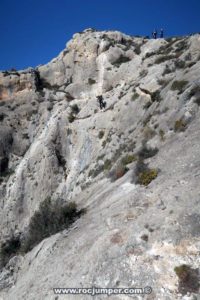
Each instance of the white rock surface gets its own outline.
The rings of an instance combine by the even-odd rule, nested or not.
[[[154,40],[127,36],[119,32],[85,30],[84,32],[75,34],[58,57],[47,64],[34,69],[0,73],[0,170],[1,174],[0,195],[1,204],[0,219],[1,241],[17,233],[24,231],[41,202],[50,197],[55,201],[60,198],[66,201],[74,200],[80,208],[86,208],[87,212],[69,228],[44,240],[27,254],[13,257],[0,273],[0,299],[7,300],[47,300],[56,300],[66,297],[54,294],[53,287],[139,287],[152,286],[153,292],[148,296],[112,295],[109,299],[196,299],[194,294],[184,296],[178,293],[178,279],[173,268],[184,263],[197,270],[200,266],[199,252],[200,248],[199,232],[200,224],[199,180],[200,172],[199,142],[200,130],[200,83],[199,79],[200,61],[200,35],[167,40],[163,39]],[[126,154],[136,155],[145,138],[147,145],[160,149],[156,155],[145,160],[149,167],[159,169],[158,177],[146,187],[133,182],[136,162],[132,162],[127,173],[116,181],[111,181],[101,166],[109,159],[113,169]],[[79,111],[73,122],[69,123],[70,107],[78,104]],[[102,94],[106,107],[102,112],[99,108],[96,96]],[[176,90],[172,87],[173,81],[187,81],[182,89]],[[184,131],[175,131],[175,123],[182,119],[186,127]],[[91,296],[68,295],[66,299],[91,299]],[[9,169],[14,172],[8,176],[2,176]],[[99,295],[93,299],[105,299],[107,296]],[[158,63],[159,57],[164,57],[163,62]],[[148,236],[147,242],[140,237]],[[155,97],[155,92],[160,95],[159,99]],[[101,131],[105,134],[100,138]]]

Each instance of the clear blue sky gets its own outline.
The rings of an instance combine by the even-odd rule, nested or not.
[[[10,69],[11,68],[22,69],[31,66],[35,67],[40,64],[44,64],[53,58],[57,56],[60,51],[64,49],[66,43],[72,36],[76,32],[92,27],[98,30],[118,30],[131,35],[151,35],[152,29],[163,27],[167,36],[178,35],[184,35],[196,32],[200,32],[200,0],[113,0],[0,0],[0,70]]]

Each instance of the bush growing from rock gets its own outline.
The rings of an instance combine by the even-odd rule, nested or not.
[[[88,84],[91,85],[95,84],[96,82],[94,79],[90,78],[88,80]]]
[[[137,92],[133,94],[131,98],[132,101],[135,101],[139,96],[139,94]]]
[[[68,117],[68,120],[71,124],[75,119],[75,117],[72,112],[71,112]]]
[[[100,165],[96,164],[94,168],[90,170],[88,176],[94,178],[100,174],[102,171],[103,173],[104,167],[104,165]]]
[[[159,79],[158,81],[158,85],[159,83],[162,87],[163,89],[169,82],[169,80],[163,79]]]
[[[156,53],[154,52],[147,52],[145,55],[144,59],[146,59],[152,56],[156,55]]]
[[[146,186],[153,180],[157,177],[158,173],[158,170],[156,169],[150,169],[146,163],[144,163],[143,159],[139,157],[135,168],[134,173],[133,181],[137,184],[143,185]]]
[[[170,66],[166,65],[164,70],[162,74],[162,76],[163,76],[172,72],[172,70],[168,67]]]
[[[158,170],[156,169],[151,169],[147,168],[147,169],[140,173],[139,172],[137,183],[142,184],[140,185],[144,185],[146,186],[150,184],[152,180],[153,180],[157,177],[158,173]]]
[[[188,83],[189,82],[184,80],[180,81],[177,81],[177,80],[173,82],[171,88],[171,90],[175,91],[176,90],[180,91],[178,92],[181,93],[183,92],[185,87]]]
[[[181,60],[176,60],[174,63],[175,67],[179,69],[186,67],[185,66],[185,61]]]
[[[102,129],[101,132],[100,130],[98,135],[99,139],[102,139],[104,135],[104,131]]]
[[[160,137],[161,141],[164,141],[165,139],[165,133],[163,129],[160,129],[159,132]]]
[[[175,267],[174,270],[179,280],[179,284],[178,289],[180,293],[184,295],[188,293],[198,293],[200,287],[199,280],[199,271],[200,270],[191,268],[189,265],[183,264],[182,265]]]
[[[110,159],[107,159],[104,163],[104,168],[105,172],[106,170],[110,170],[112,165],[112,163]]]
[[[10,238],[1,244],[0,251],[0,268],[4,267],[13,256],[16,255],[19,250],[21,246],[20,237],[18,236],[11,236]]]
[[[173,55],[162,55],[164,56],[157,57],[155,61],[155,64],[159,64],[174,58],[176,57]]]
[[[125,63],[130,61],[130,58],[122,55],[120,55],[120,56],[117,60],[112,63],[112,65],[117,66],[115,67],[119,67],[122,63]]]
[[[115,181],[125,175],[125,174],[129,169],[125,166],[120,163],[121,164],[119,164],[112,170],[111,171],[109,174],[109,178],[110,177],[112,182]]]
[[[145,159],[155,156],[158,152],[159,151],[158,148],[153,148],[147,147],[146,143],[144,142],[141,149],[139,150],[138,155],[139,159],[143,159],[141,160]]]
[[[77,104],[73,104],[70,108],[71,108],[71,112],[75,114],[78,114],[80,110]]]
[[[176,120],[174,127],[174,131],[177,132],[185,131],[187,126],[187,124],[184,120],[180,119],[178,120]]]
[[[188,42],[186,40],[183,40],[179,41],[178,44],[177,42],[175,46],[176,46],[175,52],[182,52],[187,50],[188,48]]]
[[[122,165],[126,165],[131,163],[136,160],[137,160],[137,157],[135,155],[131,155],[129,154],[128,156],[128,154],[122,158],[121,161]]]
[[[160,94],[160,91],[158,90],[152,93],[151,94],[151,98],[152,102],[159,102],[163,99],[162,98]]]
[[[50,198],[48,198],[40,204],[39,209],[35,212],[30,221],[27,232],[24,234],[14,236],[14,235],[1,244],[0,249],[0,268],[4,267],[8,262],[14,255],[22,254],[26,253],[39,243],[44,239],[58,232],[67,228],[78,218],[86,211],[84,209],[78,210],[75,202],[70,202],[66,204],[62,204],[58,201],[53,204]]]
[[[147,234],[143,234],[141,237],[141,239],[145,241],[146,243],[148,240],[148,235]]]
[[[29,251],[44,239],[56,233],[69,227],[76,219],[80,217],[84,210],[77,210],[76,202],[70,202],[66,204],[56,203],[52,203],[51,199],[47,198],[46,200],[41,203],[38,210],[34,214],[31,219],[28,227],[28,231],[22,243],[22,247],[21,248],[25,253]]]

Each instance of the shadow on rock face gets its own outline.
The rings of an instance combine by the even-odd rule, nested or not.
[[[11,129],[9,127],[3,126],[0,130],[0,174],[2,174],[7,171],[8,167],[9,159],[9,153],[10,153],[13,141]]]
[[[0,158],[0,174],[4,173],[7,169],[8,167],[8,163],[9,161],[7,157],[2,157],[4,158]]]

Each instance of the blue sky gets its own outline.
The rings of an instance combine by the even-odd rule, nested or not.
[[[64,49],[66,43],[72,36],[76,32],[92,27],[98,30],[118,30],[131,35],[150,35],[154,28],[164,28],[166,36],[179,35],[184,35],[197,32],[200,32],[200,0],[140,0],[60,0],[0,0],[0,70],[10,69],[11,68],[22,69],[30,66],[34,67],[40,64],[44,64],[58,55],[60,51]]]

